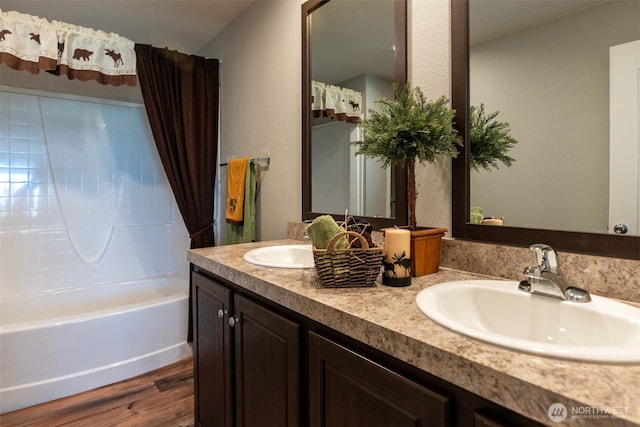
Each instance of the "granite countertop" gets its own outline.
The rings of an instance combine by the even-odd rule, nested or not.
[[[610,364],[578,362],[535,356],[484,343],[453,332],[430,320],[420,312],[415,302],[416,294],[429,285],[455,280],[478,279],[488,277],[461,271],[441,268],[437,273],[413,279],[410,287],[396,288],[379,285],[375,287],[338,289],[318,287],[315,269],[300,270],[269,268],[252,265],[241,259],[245,252],[256,247],[278,244],[300,244],[295,240],[274,241],[196,249],[187,252],[190,262],[233,283],[397,358],[460,387],[544,424],[552,424],[546,413],[552,403],[564,403],[569,412],[578,411],[563,422],[572,425],[599,426],[640,426],[640,364]],[[614,413],[619,417],[614,420],[608,416],[588,417],[586,413]]]

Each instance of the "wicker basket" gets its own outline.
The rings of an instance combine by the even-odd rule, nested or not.
[[[379,246],[370,247],[366,239],[358,233],[347,231],[336,234],[329,242],[326,249],[318,249],[313,246],[313,253],[316,271],[321,284],[326,287],[342,288],[347,287],[368,287],[375,286],[375,282],[381,270],[383,255],[383,248]],[[351,245],[356,240],[361,241],[361,248],[334,249],[334,246],[338,240],[347,235]]]

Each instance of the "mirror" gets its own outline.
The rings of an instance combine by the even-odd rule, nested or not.
[[[367,110],[375,107],[374,101],[380,97],[393,97],[392,82],[406,82],[406,2],[395,0],[310,0],[302,5],[303,80],[303,220],[312,219],[321,214],[331,214],[337,219],[344,219],[345,209],[351,214],[367,220],[377,228],[407,224],[406,187],[406,171],[402,168],[383,169],[377,161],[361,156],[355,156],[355,148],[349,143],[360,139],[358,120],[366,117]],[[347,110],[344,114],[330,101],[337,90],[341,99],[348,100]]]
[[[617,171],[618,167],[608,165],[616,156],[616,149],[609,147],[609,128],[614,129],[620,113],[609,115],[609,47],[640,38],[640,3],[628,1],[513,2],[493,0],[452,0],[452,103],[457,112],[456,121],[465,141],[465,150],[453,163],[453,237],[525,246],[537,242],[544,242],[562,250],[627,258],[640,259],[640,236],[609,234],[609,171]],[[491,111],[500,111],[499,119],[512,123],[512,134],[519,142],[508,154],[516,160],[512,167],[478,173],[469,169],[469,106],[482,103]],[[484,215],[505,216],[505,227],[469,224],[471,206],[482,206]],[[518,31],[509,30],[504,33],[482,36],[482,20],[490,17],[514,25]],[[637,193],[639,172],[635,169],[635,179],[624,181],[624,189]],[[550,16],[538,15],[548,11],[538,6],[558,6],[567,8]],[[518,21],[523,16],[536,16],[535,24]],[[582,65],[575,67],[559,61],[567,58]],[[602,28],[594,35],[597,21]],[[498,26],[493,22],[490,29],[497,30]],[[537,49],[525,51],[524,45]],[[534,35],[547,37],[544,42]],[[554,141],[552,146],[544,145],[550,140]],[[561,117],[558,124],[553,117]]]

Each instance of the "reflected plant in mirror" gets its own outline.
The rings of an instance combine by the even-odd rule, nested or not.
[[[464,138],[465,151],[453,165],[453,237],[526,246],[536,241],[552,242],[557,249],[587,253],[640,259],[640,82],[636,76],[640,65],[640,2],[625,0],[586,0],[564,1],[452,0],[452,105],[458,112],[456,121]],[[490,170],[472,167],[471,106],[481,103],[490,111],[500,111],[500,120],[510,123],[512,137],[519,142],[509,150],[509,156],[518,160],[510,167]],[[485,227],[469,223],[471,206],[481,206],[486,214],[505,215],[509,227]],[[625,224],[629,234],[622,236],[612,234],[624,230],[616,224]]]
[[[487,171],[499,168],[499,162],[503,163],[505,166],[510,167],[516,160],[507,154],[518,142],[510,134],[511,130],[508,122],[502,122],[495,119],[499,114],[499,110],[492,113],[486,113],[484,105],[481,103],[479,107],[472,106],[470,109],[470,167],[476,171],[480,171],[481,168]]]
[[[518,142],[510,134],[511,130],[508,122],[502,122],[496,119],[500,111],[486,113],[484,103],[477,107],[472,105],[469,112],[470,128],[470,167],[478,173],[481,169],[489,173],[492,169],[499,169],[500,162],[509,168],[516,160],[507,154]],[[494,225],[504,225],[504,216],[491,216],[485,217],[481,207],[475,205],[471,210],[470,221],[475,224]],[[493,212],[492,215],[499,215],[499,212]]]

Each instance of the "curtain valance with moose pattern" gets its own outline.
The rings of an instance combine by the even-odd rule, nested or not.
[[[134,42],[118,35],[57,21],[50,21],[34,16],[13,11],[6,12],[0,11],[0,62],[15,70],[25,70],[35,74],[42,70],[58,75],[66,75],[69,79],[88,80],[95,80],[102,84],[118,86],[124,84],[135,87],[136,81],[136,57],[134,49]]]
[[[362,93],[348,88],[344,88],[316,81],[312,81],[312,112],[314,117],[328,117],[334,120],[345,121],[352,123],[360,123],[362,116],[361,106],[363,100]]]

